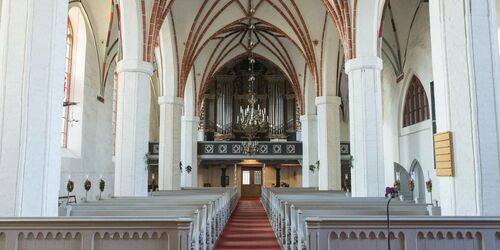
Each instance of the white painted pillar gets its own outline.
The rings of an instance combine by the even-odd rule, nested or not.
[[[181,121],[183,102],[182,98],[170,96],[164,96],[159,98],[160,112],[160,133],[159,144],[160,148],[159,161],[159,190],[176,190],[180,189],[181,176],[180,172],[181,152]],[[183,164],[183,170],[187,165]]]
[[[205,141],[205,130],[203,128],[199,128],[197,131],[197,141]]]
[[[67,1],[40,0],[34,1],[3,0],[0,24],[0,182],[2,186],[0,190],[0,216],[56,216],[57,212],[61,162],[61,122],[64,77],[64,61],[66,49]]]
[[[352,192],[353,196],[363,197],[382,196],[385,191],[384,186],[383,135],[381,79],[382,60],[376,56],[370,57],[366,56],[346,61],[345,70],[349,78],[350,131],[351,153],[353,157],[352,180]]]
[[[317,145],[319,164],[319,190],[341,190],[341,173],[340,150],[340,127],[339,106],[341,102],[340,98],[336,96],[322,96],[316,98],[316,103],[318,115],[318,147]]]
[[[317,115],[304,115],[300,117],[302,131],[301,135],[302,139],[303,156],[302,163],[302,187],[318,187],[318,170],[310,171],[309,165],[315,165],[318,160],[318,146],[317,139],[318,141],[317,124]]]
[[[461,1],[429,1],[433,67],[435,83],[435,100],[437,132],[452,131],[453,137],[454,177],[438,177],[433,181],[438,181],[443,215],[461,215],[496,216],[500,215],[500,197],[497,193],[500,189],[499,132],[500,113],[499,63],[497,29],[494,1],[485,0]]]
[[[184,182],[182,187],[197,187],[198,183],[198,166],[197,147],[198,127],[200,119],[196,116],[182,116],[182,125],[181,156],[181,160],[183,164],[183,170],[182,174]],[[191,166],[191,171],[189,174],[187,171],[187,166]]]
[[[116,136],[115,171],[115,196],[147,196],[147,166],[145,157],[148,152],[149,135],[150,87],[150,81],[153,70],[152,64],[138,60],[126,59],[118,62],[117,69],[119,82],[118,95],[117,123]]]

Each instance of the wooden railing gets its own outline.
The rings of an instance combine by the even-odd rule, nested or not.
[[[117,218],[109,219],[90,217],[66,218],[0,218],[0,250],[22,250],[26,249],[49,250],[126,250],[149,249],[177,249],[186,250],[190,249],[189,232],[191,219],[133,218]]]
[[[420,204],[413,204],[407,201],[392,201],[390,208],[390,240],[388,240],[386,213],[387,200],[383,198],[376,198],[342,197],[342,192],[330,191],[319,191],[308,189],[297,189],[262,188],[262,201],[278,240],[283,249],[305,249],[312,250],[335,249],[387,249],[390,243],[390,250],[418,250],[422,249],[431,250],[444,250],[448,249],[457,250],[500,250],[500,217],[446,217],[425,215],[430,208]]]
[[[391,229],[390,238],[391,250],[418,250],[422,249],[431,250],[500,250],[500,218],[482,217],[442,217],[408,218],[395,217],[390,220]],[[387,249],[388,244],[386,218],[306,218],[306,225],[309,238],[307,249],[313,250],[334,249]]]

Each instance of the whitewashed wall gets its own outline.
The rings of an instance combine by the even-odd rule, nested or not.
[[[62,163],[61,174],[60,195],[67,195],[66,186],[69,175],[75,184],[75,188],[72,194],[76,195],[78,202],[85,198],[85,192],[83,185],[87,175],[92,182],[92,188],[88,195],[89,200],[93,200],[99,197],[99,179],[101,175],[106,182],[106,187],[102,197],[110,197],[113,192],[114,174],[114,165],[112,157],[112,115],[113,93],[113,75],[109,77],[105,92],[104,103],[97,100],[97,95],[99,92],[100,76],[96,50],[92,37],[88,32],[84,32],[80,30],[74,32],[82,33],[86,34],[86,42],[85,51],[82,55],[78,51],[74,55],[74,79],[73,86],[80,86],[75,89],[81,93],[75,95],[75,102],[79,102],[75,107],[75,117],[78,121],[69,133],[70,142],[69,149],[62,149]],[[75,29],[88,29],[88,23],[82,26],[78,25]],[[77,39],[77,43],[85,40]],[[77,50],[82,48],[76,44]],[[109,71],[114,73],[114,68]],[[78,130],[74,131],[76,126]],[[72,9],[71,13],[76,10]]]
[[[438,181],[434,174],[434,164],[432,134],[432,123],[431,118],[425,121],[405,128],[402,127],[402,118],[404,105],[404,101],[408,87],[413,76],[417,76],[424,88],[430,105],[431,103],[431,95],[430,84],[433,80],[432,61],[428,4],[423,4],[417,15],[412,29],[410,34],[406,62],[404,69],[405,78],[398,83],[391,65],[388,60],[384,60],[384,67],[382,75],[383,81],[383,106],[384,128],[384,155],[385,177],[386,186],[392,186],[394,179],[394,163],[396,162],[402,166],[409,172],[413,162],[417,160],[420,164],[422,168],[425,180],[430,177],[433,181],[433,200],[439,200],[438,185]],[[406,13],[403,9],[395,9],[395,13]],[[430,195],[426,194],[427,202],[430,202]],[[403,5],[395,5],[395,8],[405,6]],[[405,182],[401,185],[407,185]]]

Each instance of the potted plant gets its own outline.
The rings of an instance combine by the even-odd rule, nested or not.
[[[398,193],[400,192],[400,181],[398,180],[396,180],[393,185],[394,191]]]
[[[92,184],[90,180],[88,179],[88,175],[87,178],[84,183],[84,188],[86,191],[85,201],[87,202],[88,200],[88,192],[91,188]]]
[[[400,200],[404,200],[404,197],[401,193],[400,195],[401,189],[401,185],[400,180],[396,180],[393,185],[394,191],[395,192],[398,194],[399,194],[399,196]]]
[[[192,167],[189,165],[187,166],[186,167],[186,171],[188,174],[192,171]]]
[[[425,182],[426,190],[429,194],[430,192],[430,197],[431,203],[433,203],[432,194],[432,180],[430,178]]]
[[[100,191],[99,200],[103,199],[102,198],[102,193],[104,192],[105,188],[105,182],[102,178],[102,175],[100,179],[99,186]]]
[[[411,178],[408,182],[408,187],[410,192],[413,192],[415,187],[414,180],[412,179]]]
[[[432,191],[432,180],[430,179],[428,179],[425,184],[426,186],[426,188],[427,192],[431,193]]]
[[[67,188],[68,195],[67,196],[67,200],[69,204],[70,193],[74,190],[74,183],[69,176],[68,180],[66,188]]]

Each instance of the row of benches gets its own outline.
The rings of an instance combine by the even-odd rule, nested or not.
[[[265,208],[277,237],[283,249],[305,249],[308,245],[308,236],[306,224],[306,218],[331,218],[354,217],[380,217],[386,215],[386,209],[387,199],[382,197],[369,197],[365,198],[347,197],[345,192],[339,191],[322,191],[306,188],[268,188],[262,187],[262,200]],[[429,213],[425,204],[415,204],[409,201],[404,201],[394,200],[391,204],[390,215],[401,216],[428,216]]]
[[[172,219],[187,219],[191,220],[189,232],[189,248],[194,249],[212,249],[236,205],[238,196],[236,188],[205,188],[201,189],[192,189],[176,191],[163,191],[153,192],[151,196],[147,197],[122,197],[90,202],[82,203],[74,205],[68,204],[60,210],[60,216],[106,218],[126,217]]]

